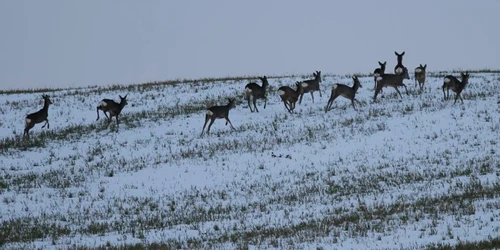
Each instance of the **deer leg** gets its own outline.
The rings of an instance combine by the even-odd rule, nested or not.
[[[290,108],[286,105],[288,104],[286,100],[283,101],[285,107],[288,112],[290,112]]]
[[[257,107],[256,104],[257,98],[254,97],[253,100],[254,110],[255,108],[256,112],[259,112]]]
[[[248,106],[251,112],[255,112],[252,110],[250,99],[250,97],[247,97]]]
[[[97,117],[96,121],[99,120],[99,107],[96,108],[97,113]]]
[[[209,125],[207,129],[207,133],[209,136],[211,127],[215,120],[215,117],[211,117],[213,118],[209,118],[211,119]]]
[[[355,111],[357,111],[356,107],[355,106],[354,99],[355,98],[351,99],[351,103]]]
[[[267,97],[264,97],[264,103],[265,101],[264,106],[264,110],[266,108],[267,104]]]
[[[119,127],[119,122],[118,115],[115,116],[116,120],[117,128]]]
[[[373,100],[375,103],[376,99],[376,98],[380,92],[382,88],[380,85],[380,83],[378,83],[377,86],[377,88],[376,88]]]
[[[310,92],[312,99],[313,104],[314,103],[314,99],[313,92],[315,92],[311,90]]]
[[[205,122],[203,126],[201,135],[199,136],[202,136],[205,129],[205,127],[208,122],[210,118],[208,115],[206,115],[205,120]]]
[[[299,104],[301,104],[304,93],[303,92],[300,96],[299,100]]]
[[[401,94],[397,87],[398,86],[394,86],[395,89],[401,98],[402,99],[403,99]]]
[[[401,86],[403,86],[405,89],[407,95],[409,95],[408,90],[406,85],[402,83]]]
[[[331,109],[331,105],[332,106],[334,101],[337,97],[338,96],[332,95],[329,100],[326,107],[325,112],[325,113]]]
[[[45,123],[42,127],[43,129],[46,125],[49,130],[50,126],[48,119],[45,119]]]
[[[235,130],[236,130],[232,124],[228,117],[225,117],[226,121],[226,124],[229,123],[232,129]]]

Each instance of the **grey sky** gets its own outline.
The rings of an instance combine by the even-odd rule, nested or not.
[[[377,61],[386,61],[390,72],[397,62],[393,51],[406,51],[403,63],[411,70],[420,63],[428,63],[428,70],[500,68],[500,33],[498,27],[500,23],[500,1],[492,0],[473,1],[445,0],[398,1],[394,0],[365,1],[265,0],[239,1],[234,0],[188,1],[160,0],[80,0],[0,0],[0,89],[58,87],[137,83],[170,79],[251,75],[311,74],[315,69],[326,73],[340,73],[371,72],[378,66]]]

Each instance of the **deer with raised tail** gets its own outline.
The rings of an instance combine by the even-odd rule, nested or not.
[[[300,95],[303,94],[303,86],[301,82],[296,82],[296,90],[291,89],[293,88],[287,86],[283,86],[278,89],[278,94],[283,102],[285,107],[289,113],[293,113],[295,107]]]
[[[417,86],[417,82],[421,92],[423,92],[424,88],[425,81],[426,77],[426,69],[427,65],[426,64],[424,65],[420,64],[419,66],[415,68],[414,72],[415,82],[415,86]]]
[[[377,79],[378,81],[374,96],[373,101],[376,102],[376,98],[377,96],[384,87],[393,87],[397,92],[402,99],[402,96],[399,90],[398,91],[398,87],[403,86],[406,91],[407,96],[408,94],[408,90],[406,86],[403,82],[404,79],[410,79],[407,68],[405,67],[404,66],[402,73],[403,74],[384,74],[380,75]]]
[[[29,131],[37,124],[45,121],[45,123],[42,127],[43,129],[46,125],[49,130],[50,126],[48,119],[48,109],[50,104],[52,104],[52,103],[48,95],[41,95],[44,100],[44,104],[43,108],[36,112],[29,114],[25,117],[25,127],[23,137],[25,137],[29,138]]]
[[[105,99],[101,100],[101,101],[97,107],[97,117],[96,121],[99,120],[99,110],[101,110],[105,115],[107,119],[108,117],[108,126],[110,125],[113,115],[116,119],[117,129],[119,125],[119,119],[118,117],[123,109],[128,103],[126,99],[128,94],[123,97],[119,94],[120,102],[121,103],[118,103],[113,100],[109,99]],[[107,114],[106,114],[108,111],[109,115],[109,118]]]
[[[257,99],[264,99],[264,109],[266,108],[267,102],[267,96],[266,89],[269,85],[268,81],[266,76],[259,77],[259,78],[262,82],[262,86],[260,86],[256,83],[254,82],[248,83],[245,87],[245,97],[248,103],[248,106],[251,112],[254,112],[251,106],[250,99],[252,99],[254,108],[256,112],[259,112],[258,107],[257,109],[256,103]]]
[[[376,89],[377,83],[377,77],[381,76],[380,75],[385,73],[386,65],[387,62],[385,60],[382,64],[379,60],[378,63],[380,67],[381,68],[376,68],[373,73],[374,77],[374,90]]]
[[[352,78],[354,82],[352,87],[348,87],[347,85],[341,84],[334,84],[332,88],[331,95],[326,107],[325,108],[325,113],[329,111],[331,108],[335,99],[340,96],[344,97],[350,100],[355,111],[356,109],[354,102],[356,101],[358,104],[362,105],[361,104],[355,97],[356,93],[360,87],[362,87],[359,80],[357,76],[352,77]]]
[[[394,52],[397,57],[397,64],[394,69],[394,73],[398,75],[401,74],[405,73],[403,72],[405,67],[404,66],[402,63],[403,57],[405,54],[404,50],[401,54],[400,54],[395,51],[396,52]]]
[[[229,123],[232,129],[235,130],[235,129],[228,117],[229,113],[230,110],[236,107],[235,99],[232,99],[228,98],[228,104],[223,106],[213,106],[207,109],[206,112],[205,118],[205,122],[202,129],[201,136],[203,136],[205,128],[207,124],[209,120],[210,122],[207,131],[208,136],[210,134],[210,130],[212,125],[216,119],[225,119],[226,121],[226,126]]]
[[[461,96],[461,93],[468,83],[469,77],[470,76],[468,72],[464,72],[466,73],[461,73],[461,75],[462,81],[459,81],[455,76],[449,75],[444,78],[444,82],[442,88],[444,96],[444,100],[448,100],[449,98],[449,91],[450,89],[454,92],[456,93],[455,98],[454,105],[457,101],[459,97],[463,105],[463,100]]]
[[[302,92],[300,96],[299,105],[302,101],[303,95],[306,93],[310,93],[312,98],[312,102],[314,103],[314,99],[313,92],[318,91],[320,95],[320,97],[322,97],[322,93],[319,85],[322,81],[321,75],[321,71],[317,71],[313,73],[314,79],[302,81]]]

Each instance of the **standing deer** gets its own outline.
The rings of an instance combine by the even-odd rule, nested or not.
[[[376,89],[377,81],[377,77],[380,76],[380,75],[385,73],[386,65],[387,62],[381,63],[379,60],[378,63],[380,66],[380,68],[376,68],[373,73],[374,77],[374,89]]]
[[[415,86],[417,86],[417,81],[421,92],[423,91],[426,77],[426,69],[427,65],[426,64],[424,65],[420,64],[419,66],[415,68],[414,72],[415,82]]]
[[[401,98],[403,97],[398,89],[399,86],[403,86],[406,90],[406,94],[408,95],[408,91],[406,86],[403,82],[404,79],[410,79],[407,68],[405,67],[404,66],[402,73],[403,74],[383,74],[378,77],[378,82],[373,101],[375,102],[377,96],[383,87],[391,87],[395,88],[395,89]]]
[[[99,120],[99,110],[102,110],[108,120],[108,126],[110,125],[113,115],[116,119],[117,129],[119,125],[119,121],[118,117],[120,114],[122,110],[128,103],[126,99],[128,94],[123,97],[119,94],[120,102],[121,103],[117,103],[113,100],[109,99],[105,99],[101,100],[101,101],[97,107],[96,112],[97,110],[97,117],[96,121]],[[107,112],[109,112],[109,118],[106,113]]]
[[[45,121],[45,123],[42,127],[43,129],[46,125],[49,130],[50,126],[48,119],[48,109],[50,104],[52,104],[52,103],[48,95],[42,95],[42,96],[44,100],[44,104],[43,108],[36,112],[29,114],[25,117],[25,127],[23,137],[26,136],[29,138],[29,130],[31,129],[37,124]]]
[[[266,89],[269,85],[268,81],[266,76],[262,77],[258,77],[262,82],[262,86],[260,86],[256,83],[254,82],[248,83],[245,87],[245,96],[248,103],[248,107],[250,108],[251,112],[255,112],[252,109],[250,102],[250,98],[254,99],[253,100],[253,105],[256,112],[259,112],[257,108],[256,103],[257,99],[264,99],[264,109],[266,108],[267,102],[267,96]]]
[[[287,109],[289,113],[293,113],[294,109],[295,109],[296,103],[299,98],[300,95],[303,94],[303,87],[302,83],[297,81],[295,84],[296,84],[296,91],[291,88],[287,86],[283,86],[278,89],[278,93],[282,100],[286,109]]]
[[[400,75],[398,74],[402,74],[405,67],[404,67],[402,63],[403,57],[405,54],[404,50],[401,54],[400,54],[395,51],[395,55],[397,56],[397,64],[394,69],[395,74]]]
[[[321,92],[319,83],[323,82],[322,81],[321,75],[321,71],[317,71],[312,75],[316,78],[309,80],[305,80],[301,83],[302,85],[302,92],[300,96],[300,98],[299,105],[302,101],[303,95],[306,93],[310,93],[312,98],[312,102],[314,103],[314,98],[313,93],[314,91],[318,91],[320,95],[321,98],[322,96],[322,92]]]
[[[462,81],[460,81],[455,77],[451,75],[449,75],[444,78],[444,82],[442,88],[444,96],[444,100],[448,100],[449,98],[449,91],[450,89],[454,92],[456,93],[454,104],[456,103],[459,97],[463,105],[463,100],[461,96],[461,93],[465,87],[468,83],[469,76],[470,76],[468,72],[464,73],[466,74],[462,73],[461,74]],[[446,88],[446,93],[445,91]]]
[[[228,98],[228,104],[224,106],[213,106],[207,109],[206,113],[204,127],[203,125],[201,136],[203,136],[206,124],[207,124],[210,119],[210,123],[207,130],[207,134],[210,134],[210,129],[212,125],[216,119],[225,119],[226,121],[226,125],[229,123],[232,129],[235,130],[235,129],[232,124],[228,117],[229,112],[231,109],[236,107],[235,99],[232,99]]]
[[[335,99],[340,96],[342,96],[350,100],[354,109],[356,110],[355,106],[354,101],[361,105],[361,104],[355,97],[356,93],[360,87],[362,87],[359,80],[357,76],[355,76],[351,79],[353,79],[354,83],[352,87],[348,87],[347,85],[341,84],[334,84],[332,88],[331,95],[331,96],[325,108],[325,113],[329,111],[331,108]]]

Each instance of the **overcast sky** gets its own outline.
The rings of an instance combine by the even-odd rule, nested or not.
[[[138,83],[171,79],[252,75],[310,74],[317,69],[324,73],[368,73],[378,66],[377,61],[387,61],[387,68],[392,72],[397,60],[394,51],[407,51],[402,63],[412,71],[419,63],[428,64],[428,70],[500,68],[500,0],[469,1],[461,0],[422,0],[418,1],[386,0],[347,1],[261,0],[244,1],[230,0],[191,0],[187,1],[163,0],[74,0],[0,0],[0,89],[58,87]]]

